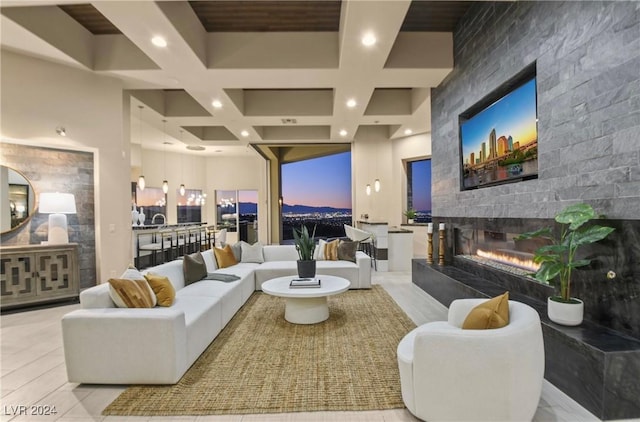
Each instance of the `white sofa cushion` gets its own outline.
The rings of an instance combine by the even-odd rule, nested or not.
[[[205,262],[207,268],[207,272],[212,273],[210,272],[214,272],[217,268],[218,270],[217,265],[213,251],[213,249],[208,249],[208,250],[201,252],[201,254]]]
[[[221,307],[222,326],[226,325],[240,308],[243,304],[242,291],[240,284],[242,279],[231,282],[226,282],[211,280],[203,280],[189,285],[176,294],[180,297],[214,297],[220,299]]]
[[[183,264],[182,260],[176,260],[158,265],[154,267],[151,267],[143,271],[143,274],[151,273],[161,275],[167,277],[173,285],[176,291],[176,292],[185,287],[184,283]]]
[[[264,245],[263,250],[264,258],[265,262],[274,261],[297,261],[299,258],[295,245]]]

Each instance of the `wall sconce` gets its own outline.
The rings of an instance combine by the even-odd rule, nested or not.
[[[41,193],[39,197],[39,212],[45,214],[49,214],[48,240],[48,244],[64,244],[69,243],[67,225],[67,219],[66,214],[76,214],[76,207],[74,195],[69,193]]]
[[[380,180],[376,178],[374,184],[374,188],[375,192],[379,192],[381,187],[381,185]]]
[[[60,126],[56,128],[56,132],[59,136],[66,137],[66,129],[64,127]]]
[[[278,201],[280,209],[281,208],[283,207],[283,197],[279,197]]]
[[[184,196],[186,191],[185,185],[183,184],[181,184],[179,188],[179,192],[181,196]]]
[[[365,189],[366,193],[367,196],[371,195],[371,185],[369,184],[367,184]]]

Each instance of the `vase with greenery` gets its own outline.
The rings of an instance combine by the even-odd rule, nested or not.
[[[548,312],[551,320],[566,325],[579,325],[582,320],[583,305],[582,301],[571,296],[571,286],[573,269],[590,265],[591,259],[577,259],[576,254],[580,247],[597,242],[604,239],[615,229],[613,228],[594,224],[588,225],[591,220],[601,218],[590,205],[581,203],[566,207],[555,216],[555,221],[561,225],[560,236],[555,236],[552,228],[548,227],[520,235],[515,240],[538,238],[546,239],[550,244],[539,247],[534,253],[534,262],[541,265],[535,274],[537,280],[543,282],[552,282],[559,291],[559,295],[550,297],[548,301]],[[571,318],[559,315],[555,311],[561,312],[555,304],[578,305],[580,313]]]
[[[416,216],[416,210],[412,208],[408,208],[404,213],[404,214],[407,218],[407,223],[409,224],[413,224]]]
[[[299,278],[311,278],[315,277],[316,267],[316,262],[314,258],[314,253],[316,245],[315,242],[315,232],[316,228],[315,225],[311,236],[307,228],[303,223],[299,229],[293,228],[294,243],[300,259],[297,262]]]

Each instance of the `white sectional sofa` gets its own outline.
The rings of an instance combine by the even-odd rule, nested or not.
[[[177,260],[149,268],[145,272],[166,276],[177,291],[175,301],[171,307],[137,308],[117,308],[110,296],[108,282],[85,290],[80,295],[81,309],[66,314],[62,320],[64,352],[69,382],[104,384],[175,384],[225,326],[256,289],[260,290],[263,282],[271,278],[297,274],[297,253],[293,245],[269,245],[263,247],[264,263],[241,263],[218,270],[213,252],[209,250],[202,253],[209,273],[233,274],[241,278],[234,281],[201,280],[185,286],[182,260]],[[371,288],[371,260],[366,254],[357,251],[355,263],[348,261],[317,261],[317,273],[343,277],[350,281],[352,289]]]

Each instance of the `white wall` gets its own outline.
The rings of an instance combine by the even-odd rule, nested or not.
[[[118,275],[129,265],[131,254],[129,248],[131,235],[130,218],[130,179],[129,134],[122,129],[129,126],[128,113],[122,112],[128,105],[128,99],[123,98],[121,84],[118,80],[2,50],[1,71],[1,111],[2,123],[0,135],[5,140],[37,146],[48,146],[93,152],[96,172],[95,179],[97,280],[104,282],[112,275]],[[61,125],[67,129],[68,136],[64,139],[58,136],[54,130]]]
[[[396,199],[392,189],[392,143],[389,139],[387,127],[365,126],[358,130],[352,144],[352,176],[353,216],[356,221],[361,220],[361,214],[369,214],[369,221],[376,222],[388,222],[393,217],[389,205]],[[375,192],[373,188],[376,177],[381,181],[381,192]],[[367,184],[371,185],[372,193],[368,197],[364,191]]]

